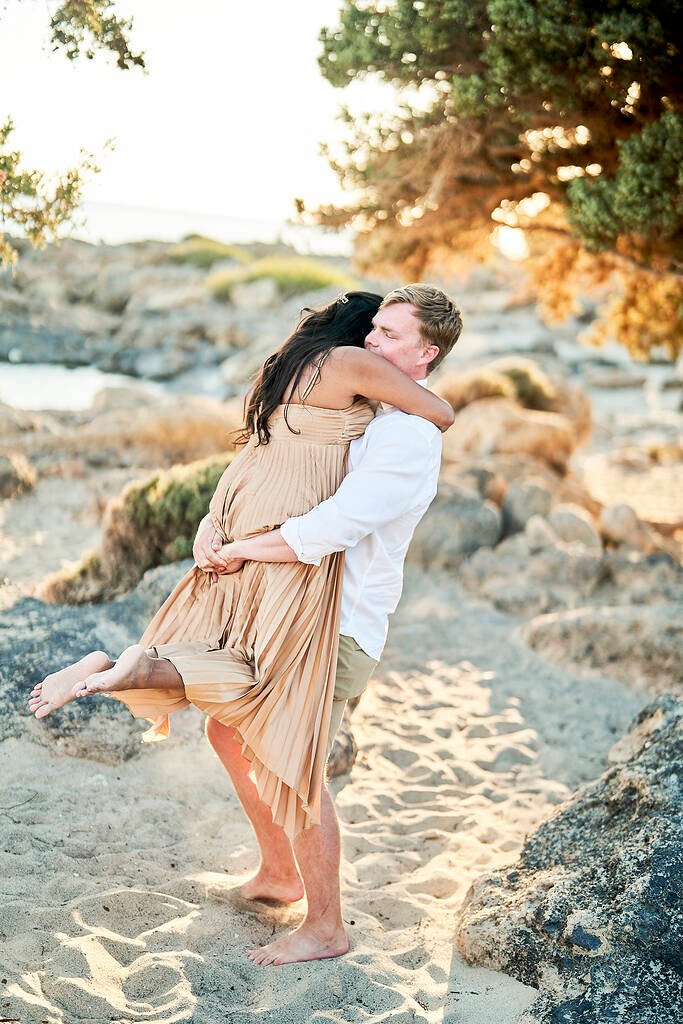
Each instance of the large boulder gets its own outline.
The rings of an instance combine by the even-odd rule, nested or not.
[[[493,550],[482,548],[474,553],[461,567],[460,580],[467,589],[490,601],[501,611],[513,614],[532,615],[558,608],[572,608],[583,604],[599,585],[603,574],[601,554],[578,542],[567,544],[546,535],[548,543],[538,543],[534,536],[519,533],[507,538]]]
[[[561,540],[567,543],[577,541],[588,547],[599,551],[603,549],[601,538],[589,513],[580,506],[572,503],[559,503],[553,508],[548,517],[550,526]]]
[[[646,687],[657,693],[683,687],[683,602],[645,607],[629,605],[612,607],[585,607],[538,616],[523,628],[523,635],[527,643],[545,658],[567,667],[577,674],[589,672],[605,673],[642,688]]]
[[[547,516],[553,500],[553,494],[551,489],[541,477],[524,477],[513,481],[507,489],[503,502],[503,513],[505,529],[509,533],[523,530],[528,521],[534,516]]]
[[[605,589],[610,593],[609,604],[630,604],[649,605],[656,603],[676,601],[683,602],[683,567],[680,562],[665,552],[652,552],[647,554],[637,550],[620,548],[606,551],[604,558],[605,578]]]
[[[0,741],[12,736],[23,736],[68,754],[113,763],[138,753],[142,728],[121,703],[106,697],[74,701],[38,722],[27,707],[28,694],[37,681],[94,650],[105,650],[115,659],[126,646],[138,641],[148,622],[183,573],[193,563],[189,561],[150,571],[134,593],[107,605],[80,608],[50,605],[33,598],[22,598],[3,610],[0,626]]]
[[[409,559],[419,563],[424,567],[457,568],[466,556],[483,547],[493,547],[501,537],[502,519],[499,509],[489,501],[483,500],[478,494],[452,485],[442,484],[433,504],[417,527],[409,549]]]
[[[513,455],[522,454],[543,460],[552,467],[563,471],[578,441],[569,419],[559,414],[525,409],[506,399],[491,398],[477,401],[458,412],[452,429],[444,435],[444,457],[446,461],[459,461],[468,456],[484,456],[496,453]]]
[[[683,997],[683,701],[666,694],[637,716],[628,734],[610,750],[608,770],[596,781],[583,786],[527,840],[517,862],[473,882],[459,911],[455,944],[469,963],[504,972],[540,990],[539,998],[516,1021],[524,1024],[680,1024]]]

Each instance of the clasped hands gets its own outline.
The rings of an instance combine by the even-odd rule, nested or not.
[[[192,553],[198,568],[210,574],[211,582],[217,582],[219,575],[230,574],[239,571],[243,566],[245,559],[236,555],[234,551],[235,545],[230,543],[223,543],[222,539],[210,521],[205,525],[201,526],[197,533],[193,547]]]

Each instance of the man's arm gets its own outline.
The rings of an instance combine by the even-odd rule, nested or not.
[[[300,561],[318,565],[325,555],[355,546],[362,538],[410,509],[423,493],[426,477],[435,491],[441,450],[441,437],[437,430],[426,425],[417,429],[414,424],[405,424],[404,430],[398,431],[387,421],[373,432],[359,465],[347,475],[334,495],[304,515],[288,519],[279,529],[244,540],[238,540],[222,547],[220,554],[229,559],[244,559],[275,562]]]

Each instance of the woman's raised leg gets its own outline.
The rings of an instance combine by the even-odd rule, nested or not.
[[[77,697],[73,689],[85,679],[113,667],[115,663],[104,651],[94,651],[57,672],[49,674],[40,682],[35,685],[29,696],[28,706],[38,719],[44,717],[52,711],[64,705]]]
[[[156,647],[145,648],[138,643],[125,649],[115,663],[104,671],[98,671],[88,676],[78,683],[75,689],[75,696],[82,697],[95,694],[137,689],[141,690],[148,689],[163,690],[173,694],[184,695],[184,685],[182,677],[174,666],[168,659],[157,656]]]
[[[158,657],[155,647],[146,649],[137,643],[125,650],[115,662],[103,651],[92,652],[77,662],[56,673],[49,675],[40,683],[36,684],[29,697],[29,708],[37,718],[41,718],[72,700],[89,695],[135,689],[149,689],[164,690],[172,694],[184,695],[184,684],[181,676],[168,659]]]

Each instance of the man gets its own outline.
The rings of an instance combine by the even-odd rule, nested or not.
[[[202,520],[192,551],[199,568],[216,573],[237,571],[246,559],[277,562],[298,560],[316,565],[332,551],[345,551],[338,664],[327,753],[328,757],[348,698],[360,695],[365,688],[385,645],[389,615],[395,610],[402,588],[404,558],[415,527],[436,494],[441,452],[441,433],[434,423],[383,405],[362,436],[350,444],[348,473],[337,492],[308,513],[288,520],[278,530],[224,546],[209,522]],[[260,801],[236,731],[209,717],[206,736],[226,768],[255,831],[261,852],[260,870],[239,890],[245,898],[293,902],[307,895],[307,917],[297,929],[248,954],[254,963],[265,966],[343,955],[349,947],[342,916],[340,892],[340,834],[337,816],[327,786],[323,785],[320,825],[304,830],[292,844],[281,828],[273,824],[269,808]],[[446,294],[434,286],[414,284],[393,290],[383,299],[364,347],[386,359],[424,386],[429,372],[450,352],[463,329],[459,310]]]

